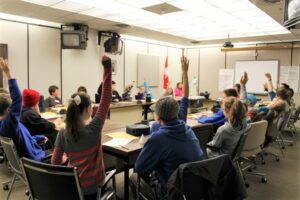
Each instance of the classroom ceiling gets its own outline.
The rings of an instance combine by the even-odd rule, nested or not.
[[[21,16],[61,23],[82,23],[98,30],[106,30],[115,31],[119,33],[152,39],[161,41],[183,45],[194,45],[193,40],[198,45],[215,44],[222,43],[227,40],[228,33],[230,32],[231,42],[278,42],[292,40],[300,40],[300,35],[298,31],[291,32],[282,27],[284,12],[284,0],[240,0],[130,0],[26,0],[22,1],[18,0],[0,0],[0,12]],[[118,25],[127,24],[131,26],[123,27]]]

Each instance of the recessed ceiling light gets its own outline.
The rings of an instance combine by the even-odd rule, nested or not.
[[[157,31],[181,37],[198,40],[221,39],[227,38],[227,33],[230,33],[231,38],[291,33],[288,30],[253,4],[248,0],[189,0],[188,2],[185,0],[66,0],[61,2],[53,0],[24,0],[41,5],[51,5],[54,1],[56,4],[52,6],[67,11],[77,12],[86,15],[129,25]],[[151,6],[158,6],[164,3],[177,7],[180,11],[167,14],[155,13],[142,9]]]

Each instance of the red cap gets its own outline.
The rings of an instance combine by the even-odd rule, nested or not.
[[[32,107],[36,105],[37,104],[38,104],[40,97],[40,93],[34,90],[30,89],[24,89],[23,92],[22,96],[23,102],[23,106],[26,107]]]

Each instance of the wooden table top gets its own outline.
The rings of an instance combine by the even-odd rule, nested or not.
[[[150,102],[145,102],[144,100],[142,101],[140,102],[142,103],[137,103],[137,101],[125,101],[116,103],[112,103],[110,106],[110,109],[127,108],[125,107],[140,107],[146,105],[151,105],[155,103],[154,101]],[[94,104],[93,107],[98,107],[99,104]]]
[[[127,157],[133,154],[138,154],[144,145],[139,143],[139,139],[135,139],[128,144],[123,147],[115,147],[103,145],[103,148],[104,152],[115,154],[125,157]],[[108,120],[106,120],[102,133],[102,144],[112,139],[112,138],[106,135],[107,133],[120,132],[126,132],[126,124],[121,123]],[[206,125],[198,123],[196,119],[187,119],[187,124],[191,127],[197,127]],[[145,136],[146,140],[150,137],[150,135],[146,135],[148,136]]]

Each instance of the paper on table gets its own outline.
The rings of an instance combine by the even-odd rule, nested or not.
[[[44,112],[46,113],[41,113],[41,117],[47,120],[48,119],[52,119],[61,117],[61,115],[51,112]]]
[[[133,136],[124,132],[113,132],[115,133],[111,133],[105,134],[108,136],[112,138],[117,138],[128,139],[135,140],[133,139],[138,139],[138,137]]]
[[[126,145],[132,141],[133,139],[117,138],[112,138],[114,139],[110,140],[109,141],[104,143],[103,145],[117,147],[122,147]]]
[[[193,114],[188,114],[187,117],[189,119],[197,119],[199,117],[197,115]]]

